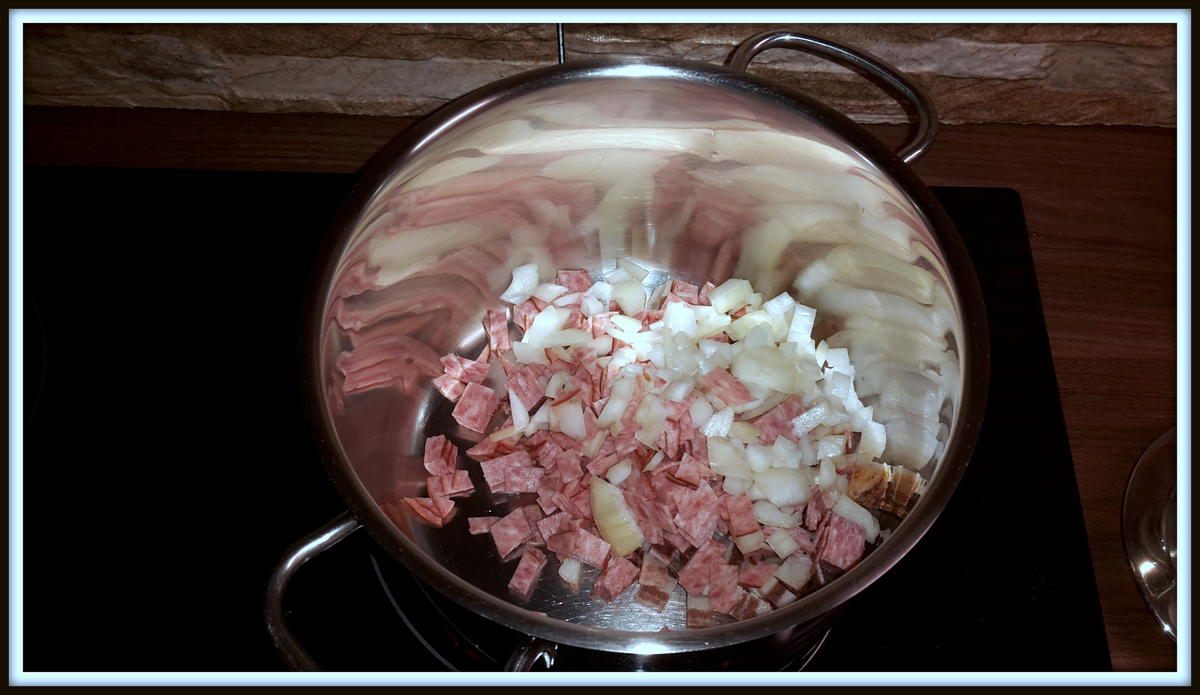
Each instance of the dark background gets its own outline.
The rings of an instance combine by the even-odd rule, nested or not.
[[[281,668],[262,629],[262,600],[270,570],[288,545],[343,510],[315,452],[302,389],[301,332],[313,279],[321,270],[327,222],[353,181],[346,175],[29,167],[25,173],[26,429],[24,460],[25,671],[272,670]],[[1007,189],[936,189],[958,224],[980,270],[993,334],[993,392],[978,451],[958,492],[926,538],[896,568],[850,604],[810,668],[821,670],[1105,670],[1110,664],[1019,199]],[[373,546],[362,534],[300,572],[289,605],[300,637],[314,637],[313,656],[332,669],[437,668],[410,644],[401,665],[385,660],[408,642],[365,569]],[[357,638],[359,646],[319,652]]]

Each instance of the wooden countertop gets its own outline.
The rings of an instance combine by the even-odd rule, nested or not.
[[[1177,420],[1177,317],[1176,131],[1162,128],[976,125],[944,127],[934,148],[914,167],[927,184],[1016,188],[1023,200],[1114,668],[1121,671],[1175,671],[1176,645],[1161,632],[1139,595],[1126,564],[1120,534],[1120,510],[1125,481],[1142,449]],[[411,125],[412,119],[303,114],[250,114],[144,109],[25,108],[25,163],[33,165],[94,166],[352,172],[393,135]],[[871,127],[886,142],[900,142],[904,129],[898,126]]]

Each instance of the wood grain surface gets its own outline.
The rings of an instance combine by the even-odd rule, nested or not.
[[[1114,667],[1122,671],[1175,671],[1176,646],[1161,632],[1138,594],[1124,556],[1120,533],[1120,508],[1125,481],[1141,451],[1177,418],[1177,316],[1176,131],[1162,128],[974,125],[945,127],[931,152],[915,164],[915,171],[930,185],[1009,187],[1022,196]],[[404,118],[295,114],[256,114],[140,109],[25,107],[24,159],[29,165],[49,165],[355,172],[378,148],[415,121]],[[905,134],[901,126],[872,126],[883,141],[897,144]]]

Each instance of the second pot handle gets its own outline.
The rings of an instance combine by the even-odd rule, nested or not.
[[[923,90],[894,68],[871,54],[817,37],[781,30],[771,30],[754,35],[739,44],[726,60],[725,66],[744,72],[752,59],[764,51],[773,48],[788,48],[819,55],[833,61],[864,72],[878,79],[890,87],[914,109],[917,119],[916,131],[910,140],[896,154],[906,164],[913,162],[931,147],[936,137],[938,124],[935,106]]]
[[[360,527],[359,523],[350,512],[345,512],[312,533],[297,542],[287,550],[270,578],[265,605],[265,613],[267,629],[276,650],[286,665],[293,670],[308,671],[319,671],[319,667],[293,636],[286,625],[283,609],[283,595],[290,580],[297,570],[310,559],[335,545]]]

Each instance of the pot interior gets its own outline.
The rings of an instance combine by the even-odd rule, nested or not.
[[[631,591],[609,604],[590,597],[593,569],[575,594],[557,576],[554,554],[532,598],[517,608],[506,586],[517,562],[502,563],[489,535],[469,535],[467,517],[505,514],[535,496],[490,496],[477,463],[463,459],[478,492],[457,502],[458,514],[443,528],[428,527],[400,504],[390,517],[381,510],[425,493],[424,438],[443,433],[464,452],[480,438],[451,419],[452,405],[430,383],[443,370],[438,357],[452,352],[474,358],[487,344],[481,322],[485,311],[508,309],[499,299],[516,265],[537,263],[546,282],[557,268],[583,268],[599,278],[624,258],[650,270],[643,283],[652,288],[671,278],[699,284],[743,277],[768,299],[783,291],[819,312],[813,337],[850,353],[856,392],[887,430],[887,448],[880,460],[919,473],[927,489],[906,521],[884,514],[883,526],[890,535],[857,568],[785,609],[755,621],[797,621],[842,583],[841,599],[857,591],[907,550],[944,502],[927,499],[954,487],[936,485],[940,475],[965,463],[943,461],[962,428],[965,323],[959,293],[941,241],[949,231],[931,223],[928,200],[914,198],[914,180],[897,180],[898,164],[876,143],[847,139],[847,123],[797,97],[742,76],[645,63],[583,67],[465,97],[418,128],[391,157],[367,198],[338,231],[345,240],[331,274],[320,326],[317,371],[329,427],[359,512],[405,561],[441,590],[512,625],[569,627],[551,636],[579,643],[587,628],[652,633],[685,630],[682,588],[662,614],[634,601]],[[485,383],[504,396],[504,374],[495,368]],[[923,526],[901,542],[899,529],[915,523]]]

